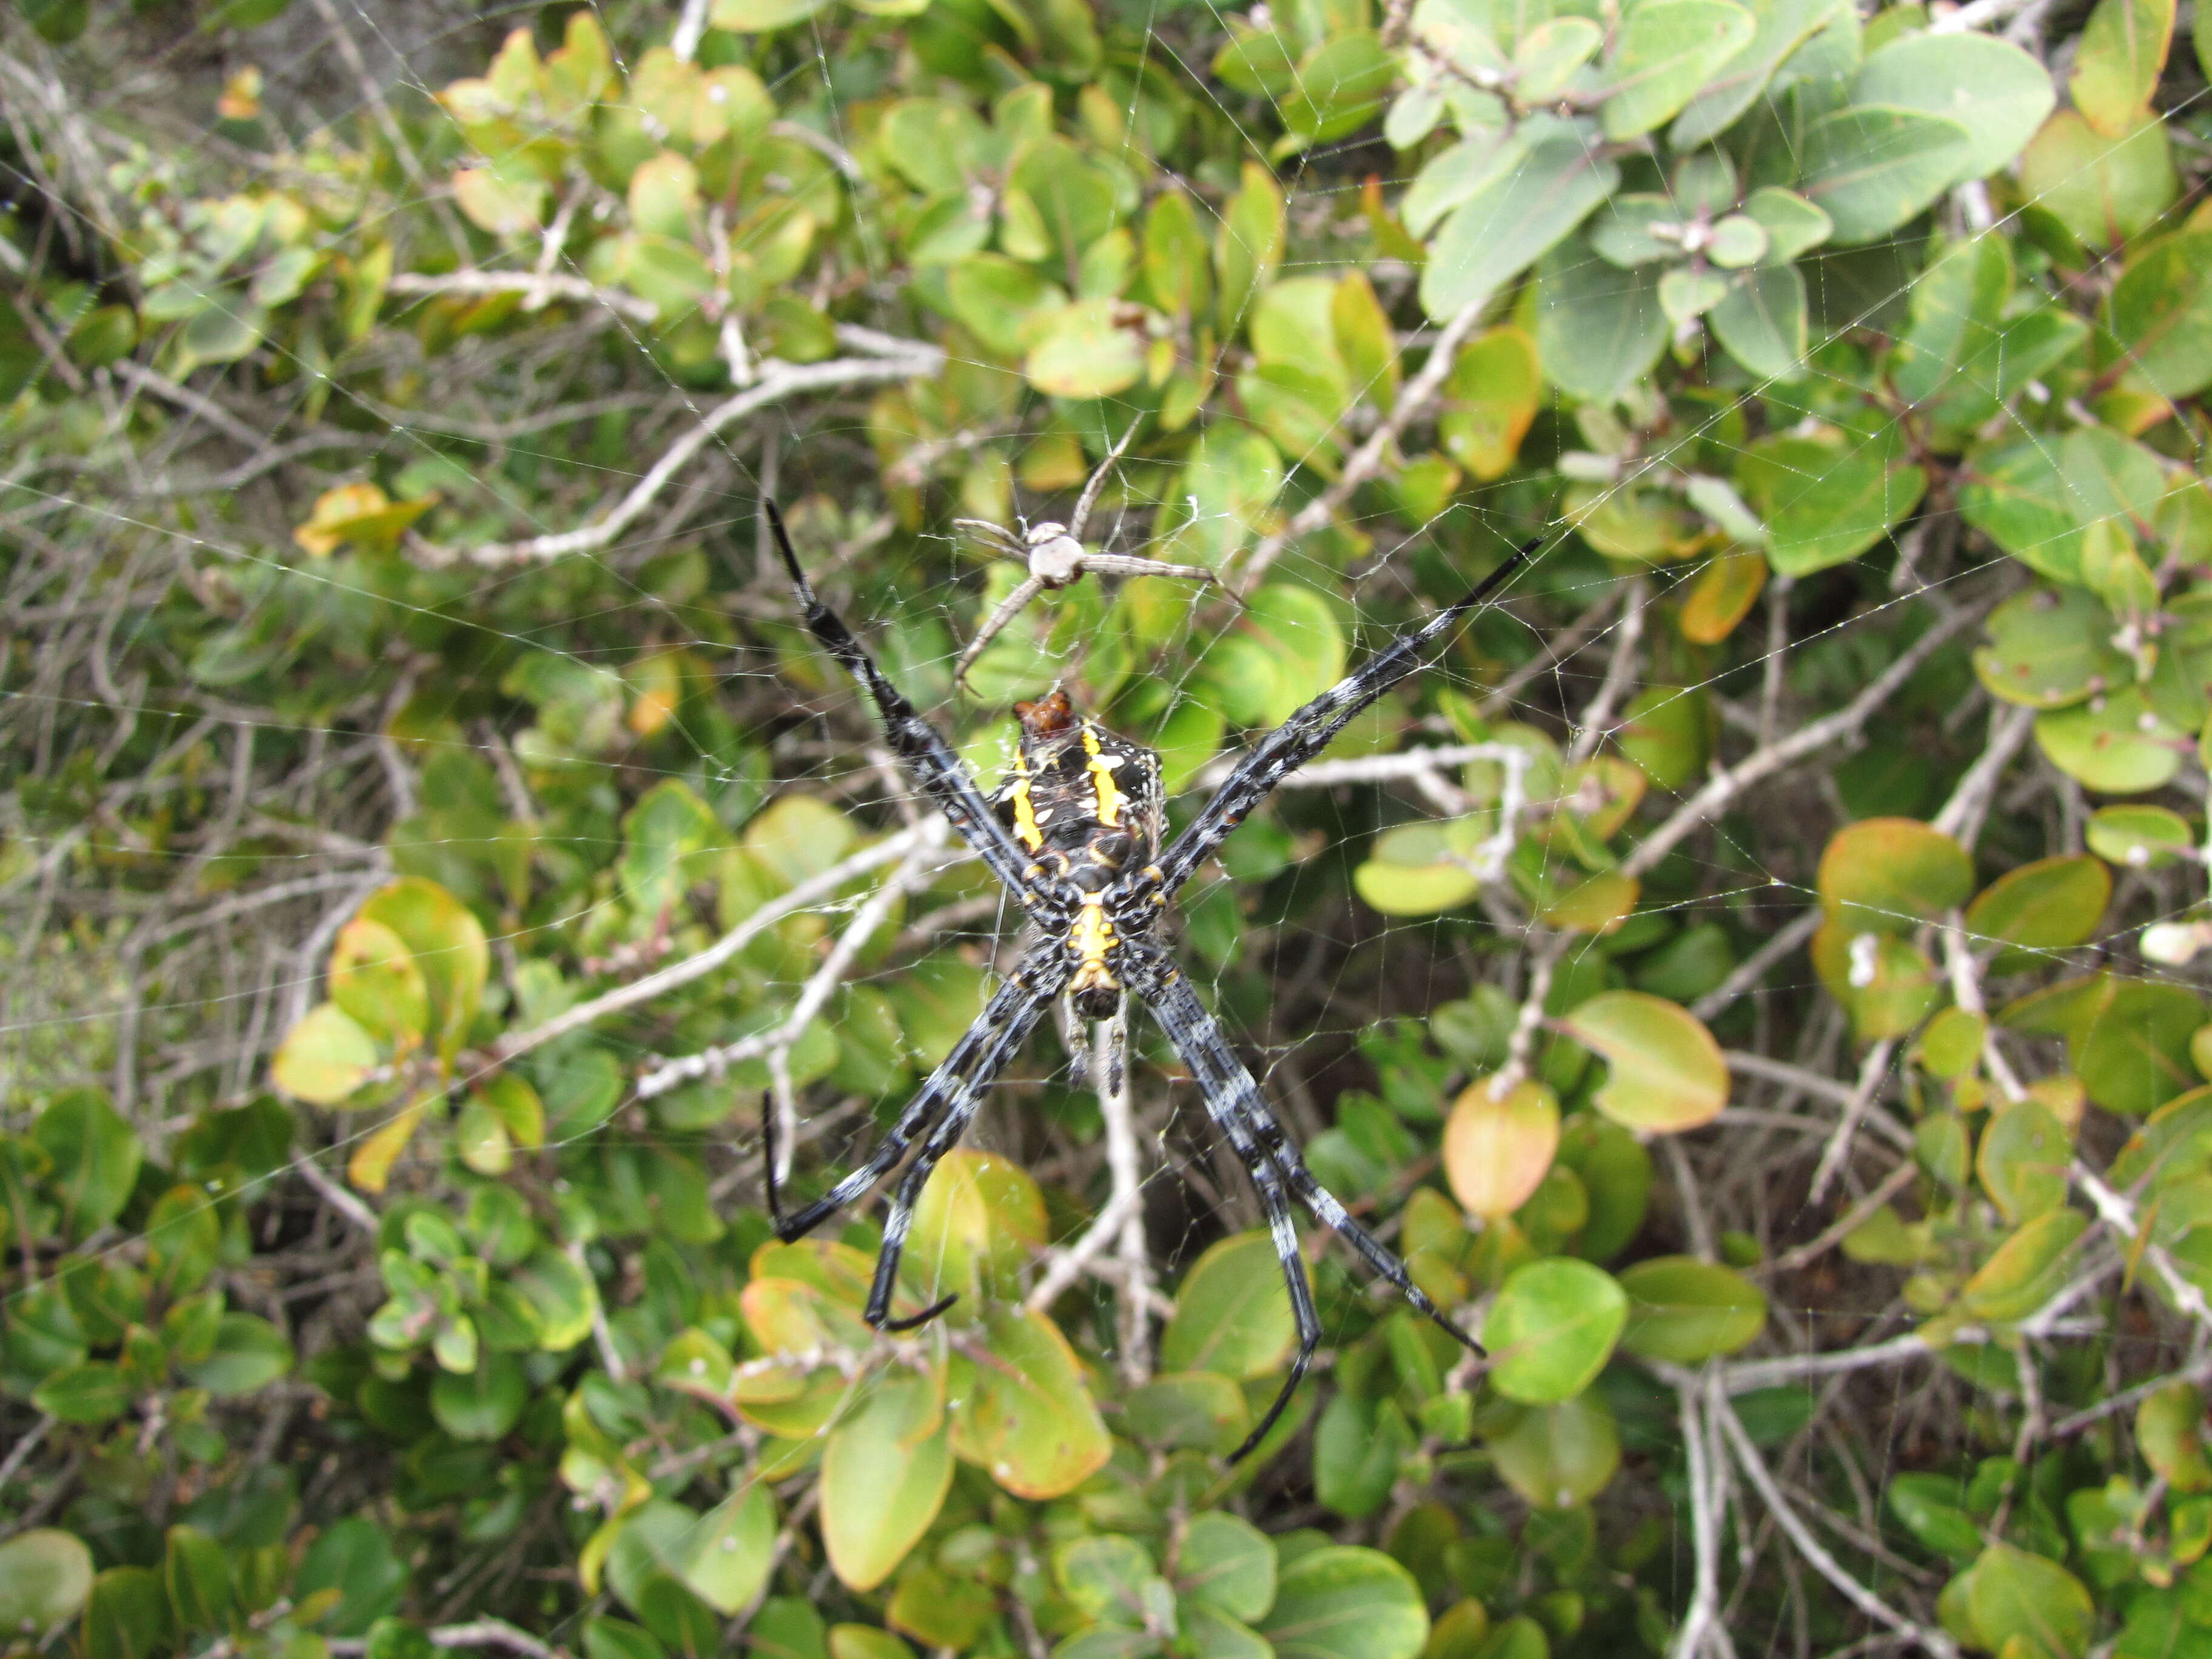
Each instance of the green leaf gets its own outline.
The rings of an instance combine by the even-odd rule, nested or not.
[[[1966,1607],[1981,1647],[2005,1651],[2019,1659],[2083,1659],[2095,1626],[2095,1608],[2087,1589],[2063,1566],[2040,1556],[1999,1541],[1987,1547],[1967,1576]]]
[[[477,1012],[488,972],[489,950],[482,926],[466,907],[438,884],[418,878],[405,878],[380,890],[365,902],[359,915],[387,927],[407,944],[429,990],[434,1041],[441,1054],[448,1057],[458,1049]]]
[[[1892,1475],[1883,1498],[1887,1507],[1922,1546],[1962,1563],[1972,1560],[1984,1547],[1980,1529],[1962,1506],[1965,1492],[1960,1480],[1938,1474],[1905,1472]]]
[[[452,178],[453,196],[463,214],[481,228],[495,236],[519,236],[536,228],[541,222],[546,187],[541,182],[526,178],[509,179],[495,167],[478,167],[459,169]]]
[[[1805,132],[1798,190],[1832,220],[1834,240],[1846,244],[1872,241],[1914,217],[1961,175],[1972,154],[1972,140],[1962,123],[1900,107],[1864,105],[1839,110],[1814,122]]]
[[[322,1532],[307,1549],[291,1589],[296,1602],[325,1589],[338,1591],[338,1601],[322,1628],[333,1636],[354,1636],[364,1633],[376,1620],[396,1611],[408,1578],[408,1569],[398,1559],[385,1530],[366,1517],[358,1516],[342,1519]]]
[[[2063,583],[2077,584],[2081,580],[2082,533],[2054,452],[2039,438],[1972,454],[1959,500],[1967,521],[2034,571]],[[1990,625],[1994,636],[2002,617],[2023,633],[2070,626],[2078,634],[2083,617],[2075,612],[2033,623],[2029,613],[2052,608],[2051,596],[2032,592],[2015,596],[1999,607]],[[2008,653],[2008,671],[2022,681],[2022,690],[2006,690],[2007,680],[1984,675],[1984,683],[1995,695],[2031,706],[2059,706],[2038,701],[2043,650],[2033,647],[2019,653]],[[2069,648],[2095,648],[2095,654],[2120,666],[2094,670],[2109,678],[2132,677],[2125,659],[2112,648],[2109,627],[2095,641],[2068,640]],[[2102,611],[2086,595],[2063,595],[2060,610],[2084,600],[2101,616]],[[2088,692],[2085,677],[2079,694],[2063,694],[2058,702],[2077,701]]]
[[[285,1334],[268,1320],[241,1313],[224,1312],[215,1328],[213,1342],[204,1357],[180,1367],[187,1379],[219,1398],[235,1398],[255,1392],[289,1373],[295,1360],[294,1346]]]
[[[1745,200],[1741,212],[1763,229],[1767,238],[1764,263],[1777,265],[1790,264],[1804,252],[1826,240],[1832,233],[1832,222],[1826,212],[1793,191],[1769,185],[1753,191]]]
[[[121,1566],[103,1571],[93,1581],[85,1608],[82,1638],[86,1659],[149,1659],[173,1639],[167,1595],[159,1574],[142,1567]]]
[[[1756,21],[1756,32],[1742,48],[1722,64],[1676,118],[1667,137],[1676,154],[1687,154],[1721,134],[1751,108],[1778,68],[1809,39],[1835,19],[1843,8],[1838,0],[1752,0],[1749,9]]]
[[[1925,490],[1926,475],[1917,465],[1891,467],[1880,450],[1866,442],[1842,443],[1785,434],[1755,443],[1738,463],[1735,481],[1747,501],[1770,529],[1769,558],[1778,574],[1802,576],[1850,560],[1876,544],[1917,506]]]
[[[71,1534],[57,1528],[41,1528],[26,1531],[0,1543],[0,1631],[40,1636],[74,1619],[88,1601],[94,1582],[92,1558],[85,1545]]]
[[[2071,1267],[2073,1252],[2089,1222],[2079,1211],[2060,1208],[2029,1220],[2004,1241],[1960,1290],[1957,1306],[1968,1319],[1987,1322],[2013,1322],[2029,1316],[2062,1287]]]
[[[2054,1209],[2064,1200],[2072,1148],[2060,1124],[2041,1103],[2029,1099],[2015,1103],[1994,1115],[1982,1135],[1975,1170],[1982,1185],[2007,1221],[2018,1224]]]
[[[2009,164],[2039,129],[2057,102],[2049,72],[2028,52],[2008,41],[1971,31],[1898,34],[1869,55],[1853,85],[1853,104],[1886,106],[1948,118],[1965,128],[1969,145],[1949,185],[1988,176]]]
[[[1129,1434],[1144,1443],[1170,1450],[1188,1447],[1224,1454],[1240,1442],[1251,1424],[1252,1413],[1243,1389],[1230,1378],[1214,1372],[1162,1372],[1131,1391],[1126,1401]]]
[[[1618,1428],[1601,1390],[1593,1389],[1550,1407],[1507,1405],[1485,1414],[1478,1427],[1503,1479],[1527,1502],[1538,1509],[1565,1510],[1584,1504],[1603,1491],[1620,1466],[1621,1449]]]
[[[1507,1278],[1486,1319],[1482,1340],[1492,1357],[1489,1381],[1502,1396],[1527,1404],[1556,1404],[1580,1394],[1602,1369],[1627,1319],[1629,1302],[1620,1284],[1600,1268],[1573,1259],[1556,1258],[1524,1264]]]
[[[227,1627],[234,1601],[228,1560],[224,1548],[215,1538],[188,1525],[168,1528],[162,1570],[175,1627],[183,1632],[218,1632]]]
[[[327,981],[331,1001],[374,1038],[394,1047],[422,1040],[428,1024],[428,986],[404,941],[395,932],[368,918],[356,916],[341,929],[331,952]]]
[[[1718,1046],[1704,1024],[1678,1005],[1639,991],[1605,991],[1573,1006],[1559,1024],[1566,1033],[1605,1057],[1613,1069],[1591,1101],[1601,1113],[1629,1128],[1645,1133],[1674,1133],[1710,1121],[1726,1103],[1729,1088],[1728,1071]]]
[[[625,898],[635,915],[651,921],[678,904],[685,891],[710,874],[708,857],[720,850],[722,830],[711,808],[682,780],[666,778],[646,792],[623,818],[624,845],[617,869]]]
[[[2169,52],[2175,18],[2175,0],[2099,0],[2081,34],[2069,88],[2075,106],[2093,128],[2109,137],[2123,135],[2148,108]]]
[[[2132,678],[2132,665],[2111,642],[2118,625],[2097,599],[2076,588],[2034,588],[2011,597],[1992,613],[1987,624],[1990,643],[1974,652],[1975,672],[1987,690],[2008,702],[2049,710],[2075,704]]]
[[[1607,94],[1601,115],[1607,137],[1619,142],[1647,133],[1676,115],[1719,67],[1749,43],[1758,29],[1752,12],[1730,0],[1645,0],[1627,13],[1606,64]]]
[[[832,1428],[824,1449],[821,1483],[823,1541],[831,1565],[843,1583],[855,1590],[871,1590],[888,1577],[934,1521],[948,1492],[952,1471],[951,1427],[945,1411],[942,1382],[925,1373],[893,1370],[865,1387],[856,1410]]]
[[[2094,1103],[2129,1116],[2147,1115],[2199,1081],[2190,1056],[2190,1039],[2204,1020],[2204,1005],[2194,994],[2179,985],[2160,984],[2105,975],[2072,1012],[2069,1036],[2071,1063]]]
[[[1142,338],[1117,321],[1120,302],[1106,300],[1082,300],[1037,318],[1024,369],[1032,386],[1051,396],[1076,399],[1102,398],[1128,389],[1143,375],[1145,362]]]
[[[1255,1623],[1267,1614],[1277,1597],[1277,1558],[1275,1544],[1246,1520],[1220,1511],[1206,1511],[1191,1519],[1176,1559],[1176,1588],[1182,1596],[1245,1623]]]
[[[2086,942],[2095,934],[2112,892],[2111,875],[2102,862],[2084,854],[2039,860],[2007,872],[1975,897],[1966,914],[1966,926],[1973,935],[2036,950],[2066,949]]]
[[[1359,1520],[1377,1512],[1389,1499],[1405,1461],[1416,1447],[1416,1435],[1396,1399],[1373,1400],[1342,1393],[1330,1400],[1322,1410],[1314,1437],[1313,1467],[1315,1496],[1324,1507],[1348,1519]]]
[[[2141,793],[2163,787],[2179,772],[2188,744],[2185,735],[2163,720],[2148,705],[2141,689],[2129,685],[2106,696],[2038,717],[2034,726],[2038,744],[2053,764],[2089,788],[2108,794]]]
[[[683,240],[692,236],[695,219],[700,207],[698,169],[687,157],[666,150],[641,164],[632,174],[628,191],[628,204],[633,227],[642,233]]]
[[[508,1274],[506,1282],[523,1296],[541,1322],[537,1346],[546,1352],[565,1352],[588,1337],[599,1305],[596,1285],[588,1272],[565,1253],[549,1246],[535,1251],[524,1264]]]
[[[1546,255],[1538,270],[1535,341],[1545,379],[1572,396],[1602,402],[1613,400],[1650,371],[1664,349],[1669,332],[1668,319],[1659,302],[1657,273],[1644,269],[1626,272],[1593,255],[1582,239],[1571,239]]]
[[[2186,821],[2168,808],[2146,805],[2114,805],[2100,810],[2091,817],[2084,835],[2091,851],[2111,863],[2136,869],[2155,868],[2194,854],[2197,839]]]
[[[1432,241],[1421,283],[1421,301],[1431,318],[1444,321],[1486,298],[1573,231],[1591,211],[1619,186],[1620,167],[1575,138],[1553,138],[1538,145],[1451,213]]]
[[[1925,922],[1940,921],[1963,902],[1973,888],[1972,860],[1953,837],[1915,819],[1885,817],[1860,820],[1837,832],[1821,857],[1815,881],[1828,917],[1852,932],[1908,933]]]
[[[502,1438],[519,1421],[528,1400],[528,1385],[520,1361],[507,1352],[481,1353],[475,1369],[463,1373],[441,1369],[431,1385],[431,1409],[440,1425],[458,1440],[489,1442]]]
[[[2174,199],[2179,191],[2163,121],[2154,114],[2144,112],[2127,131],[2109,137],[2095,131],[2077,111],[2063,110],[2051,116],[2028,146],[2021,161],[2021,183],[2027,198],[2056,216],[2080,241],[2098,247],[2114,246],[2149,226]]]
[[[1736,362],[1756,376],[1776,380],[1793,379],[1802,371],[1808,344],[1808,308],[1804,280],[1794,264],[1770,264],[1742,271],[1732,280],[1724,296],[1708,312],[1707,321],[1716,338]]]
[[[2212,382],[2212,232],[2187,231],[2156,240],[2130,258],[2106,303],[2104,321],[2125,362],[2158,394],[2172,400],[2193,395]]]
[[[327,1107],[340,1105],[361,1088],[380,1063],[380,1054],[372,1035],[334,1002],[325,1002],[310,1010],[287,1034],[270,1063],[270,1079],[278,1089],[297,1099]]]
[[[1040,1501],[1064,1495],[1095,1473],[1111,1454],[1109,1439],[1068,1341],[1046,1316],[1016,1307],[992,1309],[982,1323],[983,1346],[975,1356],[975,1381],[955,1418],[955,1449],[963,1456],[980,1463],[1005,1490],[1020,1498]]]
[[[1644,1358],[1692,1365],[1740,1349],[1756,1339],[1765,1325],[1766,1297],[1755,1285],[1728,1267],[1686,1255],[1650,1259],[1623,1270],[1619,1282],[1629,1297],[1630,1313],[1620,1340],[1623,1349]]]
[[[1428,1638],[1429,1621],[1421,1594],[1410,1572],[1390,1557],[1370,1548],[1331,1545],[1304,1553],[1281,1571],[1273,1606],[1258,1626],[1280,1659],[1415,1659]]]
[[[915,1282],[926,1301],[951,1291],[972,1299],[991,1290],[1012,1290],[1014,1276],[1046,1243],[1047,1220],[1042,1194],[1025,1172],[1005,1158],[965,1147],[949,1151],[933,1172],[915,1206],[907,1258],[915,1266]]]
[[[1514,89],[1516,98],[1527,106],[1539,105],[1557,97],[1603,45],[1606,32],[1596,23],[1585,16],[1556,16],[1536,25],[1521,38],[1513,53]]]
[[[2139,1405],[2136,1416],[2136,1441],[2150,1468],[2176,1492],[2193,1493],[2212,1489],[2212,1457],[2208,1457],[2204,1431],[2205,1403],[2196,1387],[2176,1382],[2154,1392]]]
[[[1371,29],[1353,29],[1334,33],[1308,52],[1298,64],[1294,87],[1278,106],[1286,131],[1310,143],[1326,143],[1357,131],[1382,112],[1397,72],[1397,61]]]
[[[62,1202],[64,1222],[73,1240],[81,1240],[116,1218],[130,1197],[140,1169],[143,1151],[135,1132],[100,1090],[88,1087],[67,1091],[52,1100],[32,1124],[29,1139],[52,1160],[46,1183]]]
[[[1035,319],[1058,310],[1068,302],[1066,291],[1035,269],[998,253],[980,252],[957,262],[945,274],[946,294],[953,315],[994,351],[1008,358],[1020,356]],[[1160,216],[1157,206],[1152,217],[1157,222]]]
[[[694,1549],[680,1576],[682,1583],[725,1617],[735,1617],[753,1602],[769,1580],[778,1528],[777,1508],[772,1492],[763,1481],[748,1480],[702,1518],[697,1529]]]
[[[1289,1298],[1269,1234],[1257,1230],[1224,1238],[1208,1248],[1184,1276],[1160,1345],[1160,1368],[1165,1371],[1212,1371],[1242,1381],[1269,1375],[1287,1362],[1297,1337]]]
[[[1156,1577],[1152,1558],[1137,1540],[1117,1534],[1071,1540],[1053,1551],[1053,1576],[1062,1594],[1089,1619],[1128,1627],[1140,1627],[1146,1617],[1146,1588]]]
[[[156,1286],[170,1296],[185,1296],[204,1284],[214,1269],[221,1243],[221,1227],[213,1199],[197,1184],[181,1183],[168,1189],[149,1212],[145,1226],[148,1265]]]

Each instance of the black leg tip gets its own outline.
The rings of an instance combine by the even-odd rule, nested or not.
[[[811,602],[812,597],[811,588],[799,562],[777,505],[773,499],[764,495],[760,500],[761,509],[765,514],[782,558],[802,599]]]
[[[933,1321],[958,1301],[958,1292],[948,1294],[915,1315],[903,1318],[884,1318],[878,1328],[887,1333],[896,1334],[915,1329]]]

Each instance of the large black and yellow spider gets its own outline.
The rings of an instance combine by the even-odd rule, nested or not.
[[[920,786],[1022,906],[1041,936],[862,1164],[811,1204],[787,1215],[777,1200],[773,1144],[768,1146],[768,1203],[777,1235],[790,1243],[864,1195],[924,1139],[893,1194],[865,1318],[878,1330],[912,1329],[951,1306],[951,1296],[906,1319],[889,1316],[898,1266],[916,1200],[935,1166],[966,1131],[987,1090],[1054,1000],[1066,995],[1080,1015],[1108,1019],[1130,994],[1148,1006],[1199,1085],[1208,1113],[1253,1178],[1282,1264],[1298,1340],[1285,1387],[1230,1461],[1243,1458],[1277,1421],[1305,1373],[1322,1334],[1289,1206],[1293,1195],[1425,1314],[1477,1353],[1480,1346],[1441,1313],[1391,1251],[1359,1224],[1312,1175],[1223,1032],[1158,939],[1165,905],[1213,850],[1285,777],[1318,755],[1352,716],[1423,665],[1427,649],[1489,597],[1528,556],[1525,548],[1425,623],[1410,629],[1262,738],[1233,769],[1187,828],[1162,852],[1164,808],[1158,756],[1077,716],[1061,693],[1017,707],[1022,730],[1012,771],[988,801],[945,740],[901,694],[806,580],[775,504],[763,503],[811,632],[874,699],[890,745]]]

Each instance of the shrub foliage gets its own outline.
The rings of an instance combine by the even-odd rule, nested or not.
[[[2212,218],[2195,204],[2212,129],[2173,0],[1854,8],[1850,0],[1289,0],[1239,15],[1115,0],[728,0],[441,18],[429,9],[21,0],[3,25],[0,904],[0,1647],[103,1659],[763,1655],[1390,1659],[1904,1649],[2039,1659],[2212,1652],[2212,1085],[2203,800],[2212,756]],[[1530,574],[1237,833],[1184,902],[1178,947],[1333,1188],[1489,1350],[1478,1361],[1311,1237],[1326,1363],[1251,1459],[1224,1461],[1279,1386],[1294,1336],[1271,1244],[1171,1055],[1138,1019],[1127,1096],[1076,1087],[1059,1045],[1032,1042],[922,1194],[897,1310],[959,1295],[940,1320],[888,1337],[863,1322],[878,1212],[787,1245],[763,1211],[762,1114],[802,1124],[793,1187],[822,1192],[976,1017],[1012,942],[995,884],[890,773],[865,706],[802,629],[754,505],[773,490],[821,585],[981,772],[1004,764],[1006,706],[1055,684],[1161,755],[1177,813],[1245,742],[1527,541]],[[1024,575],[951,526],[1057,513],[1121,441],[1096,533],[1218,579],[1084,580],[1026,608],[954,686],[957,650]]]

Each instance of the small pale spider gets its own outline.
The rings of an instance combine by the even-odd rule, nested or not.
[[[1210,568],[1089,550],[1082,540],[1104,481],[1135,434],[1140,417],[1116,441],[1085,485],[1069,523],[1022,521],[1021,534],[985,520],[955,519],[955,526],[968,532],[996,552],[1026,562],[1029,574],[988,617],[956,665],[955,685],[964,689],[968,671],[987,646],[1042,591],[1063,588],[1091,573],[1127,575],[1160,575],[1213,584],[1219,579]]]

